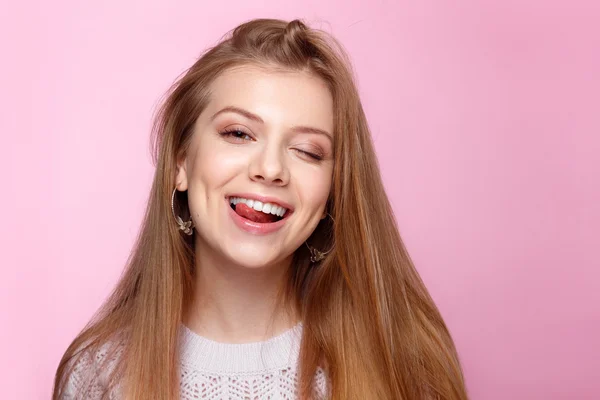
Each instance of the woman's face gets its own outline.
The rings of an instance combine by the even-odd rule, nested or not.
[[[325,83],[317,77],[305,72],[277,72],[247,66],[226,71],[215,80],[211,87],[211,100],[196,122],[190,146],[185,159],[180,163],[177,176],[177,188],[182,191],[187,189],[190,209],[197,232],[196,242],[197,252],[210,251],[239,265],[252,268],[270,265],[288,259],[299,246],[309,237],[325,214],[325,208],[331,187],[333,164],[333,99]]]

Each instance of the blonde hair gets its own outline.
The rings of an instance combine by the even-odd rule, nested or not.
[[[296,251],[286,290],[300,314],[304,326],[300,355],[299,392],[302,398],[310,397],[313,378],[319,366],[326,368],[332,399],[467,399],[465,385],[454,344],[441,316],[414,267],[400,237],[392,210],[383,186],[370,134],[346,53],[335,39],[322,31],[309,28],[299,20],[288,22],[271,19],[256,19],[238,26],[217,45],[206,52],[173,86],[157,116],[153,131],[156,171],[141,231],[124,272],[114,291],[96,315],[66,350],[57,370],[53,398],[59,399],[69,375],[79,358],[113,342],[110,352],[120,352],[108,386],[123,384],[125,399],[178,399],[178,336],[183,312],[191,297],[194,260],[194,241],[179,232],[171,214],[170,201],[175,182],[176,162],[186,152],[194,123],[210,100],[209,87],[218,75],[234,66],[255,65],[311,72],[327,83],[334,101],[334,173],[327,211],[332,217],[321,222],[309,240],[319,249],[333,249],[318,266],[311,265],[308,251],[302,247]]]

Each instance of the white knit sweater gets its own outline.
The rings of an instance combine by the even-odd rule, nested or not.
[[[268,399],[275,400],[284,399],[288,400],[297,398],[298,360],[302,330],[301,322],[293,328],[266,341],[246,344],[226,344],[213,341],[198,335],[181,324],[180,342],[180,391],[182,400],[259,400]],[[99,371],[94,367],[105,359],[106,353],[101,352],[93,357],[83,357],[78,363],[69,379],[64,399],[84,399],[99,400],[105,390],[107,371]],[[327,384],[324,371],[320,369],[316,373],[313,393],[314,399],[327,399]],[[90,388],[85,396],[78,395],[77,391],[86,385]],[[110,399],[119,399],[119,390],[118,385],[110,395]]]

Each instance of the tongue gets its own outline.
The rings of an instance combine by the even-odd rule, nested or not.
[[[240,203],[235,206],[235,212],[239,215],[248,219],[254,222],[261,223],[271,223],[277,221],[277,216],[271,214],[267,214],[260,211],[257,211],[243,203]]]

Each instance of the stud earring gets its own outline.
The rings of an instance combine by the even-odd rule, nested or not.
[[[193,220],[191,218],[189,221],[185,222],[181,219],[181,217],[176,215],[174,209],[174,200],[175,194],[177,189],[175,187],[172,193],[171,204],[172,213],[178,226],[179,230],[183,231],[184,233],[188,235],[192,235],[194,226],[193,224]]]

